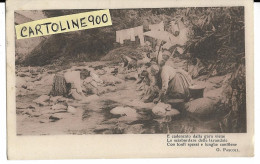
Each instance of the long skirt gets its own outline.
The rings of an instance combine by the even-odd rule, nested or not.
[[[191,78],[188,73],[182,70],[178,70],[175,76],[172,80],[169,81],[168,88],[166,95],[168,99],[189,99],[190,96],[189,87],[191,84],[192,79]]]

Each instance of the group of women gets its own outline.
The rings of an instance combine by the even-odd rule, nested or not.
[[[172,99],[182,99],[185,101],[189,100],[190,96],[189,89],[192,83],[192,78],[187,72],[182,69],[176,69],[168,65],[167,62],[173,54],[169,50],[165,49],[160,49],[160,47],[157,51],[153,52],[155,54],[148,66],[144,66],[143,72],[139,75],[140,79],[138,82],[143,88],[139,86],[139,90],[141,88],[144,90],[143,95],[144,102],[152,102],[156,103],[161,102],[168,103],[166,102]]]

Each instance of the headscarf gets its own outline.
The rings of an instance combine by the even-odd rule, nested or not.
[[[166,62],[170,57],[171,53],[169,51],[165,50],[165,51],[159,53],[158,58],[158,64],[161,65],[162,65],[163,60]]]

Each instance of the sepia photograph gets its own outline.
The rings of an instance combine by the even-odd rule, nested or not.
[[[96,134],[142,134],[193,133],[247,133],[246,110],[245,38],[244,7],[188,7],[184,8],[150,8],[128,9],[110,9],[113,26],[102,27],[93,29],[15,40],[16,112],[17,135],[50,135],[69,134],[73,135]],[[36,20],[85,12],[94,10],[85,9],[71,9],[69,10],[16,10],[14,14],[15,25],[21,24]],[[79,26],[79,20],[73,20],[60,28]],[[35,34],[34,29],[30,29],[23,35]],[[54,27],[50,24],[49,29]]]

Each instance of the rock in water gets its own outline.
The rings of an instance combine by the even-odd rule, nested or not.
[[[168,116],[174,116],[180,114],[180,113],[177,109],[171,108],[171,105],[169,104],[162,103],[158,103],[152,110],[152,111],[155,115],[163,117]]]
[[[51,122],[55,122],[61,119],[61,118],[56,117],[51,115],[49,118]]]
[[[32,101],[35,102],[36,104],[43,105],[49,105],[46,103],[47,99],[48,101],[50,97],[47,95],[43,95],[34,100]]]
[[[209,116],[214,113],[215,113],[215,106],[218,102],[218,100],[217,99],[203,98],[198,98],[200,99],[196,99],[185,104],[185,107],[186,111],[194,115],[205,116]]]
[[[175,116],[180,114],[180,113],[177,109],[171,108],[171,110],[170,111],[166,111],[166,116]]]
[[[138,74],[136,72],[132,72],[128,74],[125,76],[126,81],[127,80],[137,80],[138,78]]]
[[[77,109],[71,106],[68,106],[67,111],[68,112],[74,114],[77,112]]]
[[[135,109],[128,107],[116,107],[114,108],[109,112],[115,115],[128,116],[135,116],[137,114]]]
[[[27,85],[22,85],[22,88],[27,89]]]
[[[117,119],[120,122],[125,122],[130,123],[134,121],[138,120],[139,115],[138,114],[135,109],[128,107],[118,107],[114,108],[109,112],[115,115],[121,115],[121,117]]]
[[[27,77],[31,76],[31,73],[27,72],[18,72],[17,75],[21,77]]]
[[[152,110],[152,111],[155,115],[162,116],[166,116],[166,111],[170,111],[171,109],[171,105],[163,103],[158,103]]]

